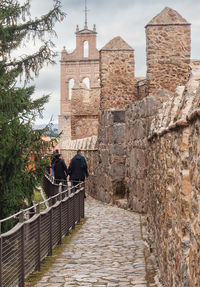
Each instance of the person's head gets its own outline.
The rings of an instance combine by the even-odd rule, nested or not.
[[[77,154],[81,155],[81,151],[80,148],[77,152]]]
[[[56,159],[60,158],[60,154],[58,153],[56,153],[55,157]]]

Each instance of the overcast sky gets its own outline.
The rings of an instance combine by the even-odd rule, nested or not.
[[[145,76],[146,71],[145,56],[145,31],[144,26],[165,7],[167,6],[179,12],[186,20],[192,24],[192,58],[200,58],[200,0],[109,0],[87,0],[88,10],[88,28],[92,30],[93,24],[96,24],[98,33],[97,38],[97,48],[99,49],[116,36],[120,36],[130,45],[135,49],[135,66],[136,76]],[[77,23],[82,30],[84,24],[84,10],[85,0],[61,0],[62,6],[67,15],[63,22],[56,25],[56,31],[59,37],[52,40],[56,45],[56,49],[59,53],[65,45],[68,52],[75,48],[75,33]],[[57,65],[46,67],[41,71],[39,76],[35,81],[37,95],[41,95],[45,93],[51,94],[50,102],[46,105],[43,119],[37,120],[37,124],[42,123],[47,123],[52,115],[55,123],[58,122],[59,109],[60,87],[59,63],[60,55],[57,60]],[[52,6],[53,0],[31,0],[31,15],[38,17],[46,13]]]

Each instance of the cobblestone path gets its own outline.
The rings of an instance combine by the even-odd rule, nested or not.
[[[157,286],[154,282],[155,270],[152,259],[148,254],[146,245],[142,239],[145,235],[142,226],[140,215],[121,209],[116,206],[111,206],[97,201],[87,196],[86,203],[86,216],[88,219],[81,229],[76,233],[67,247],[59,258],[36,286],[39,287],[60,287],[74,286],[89,287],[112,287],[117,286],[153,287]]]

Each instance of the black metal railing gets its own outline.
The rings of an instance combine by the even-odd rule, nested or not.
[[[57,185],[52,182],[54,192],[56,190],[59,192],[46,200],[30,208],[21,211],[14,215],[0,221],[0,225],[7,220],[18,220],[18,223],[8,232],[0,234],[0,287],[5,287],[24,286],[24,280],[33,271],[40,270],[40,262],[47,256],[52,254],[52,248],[62,243],[62,237],[69,235],[70,228],[75,228],[75,224],[79,222],[81,218],[84,218],[84,183],[78,183],[75,187],[71,187],[61,184]],[[44,207],[44,203],[48,207],[43,211],[39,210],[42,204]],[[34,210],[34,215],[30,216],[30,215]]]

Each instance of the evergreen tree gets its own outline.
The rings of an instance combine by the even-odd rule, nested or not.
[[[30,202],[35,188],[41,180],[44,175],[47,165],[47,160],[41,154],[49,148],[53,143],[48,143],[41,139],[45,130],[35,130],[32,128],[34,120],[38,114],[42,116],[44,105],[48,100],[48,96],[44,96],[36,100],[33,100],[34,86],[28,86],[29,80],[38,75],[40,69],[46,64],[53,64],[56,54],[53,50],[53,44],[50,40],[46,40],[47,36],[55,35],[54,27],[56,22],[60,22],[66,14],[61,11],[61,5],[59,0],[54,0],[52,10],[40,18],[30,19],[30,5],[29,0],[21,4],[16,0],[1,0],[0,5],[0,218],[4,218],[18,211],[24,207],[25,201]],[[42,43],[40,49],[34,54],[13,58],[13,52],[25,42],[33,40],[38,42],[38,38]],[[19,86],[19,77],[23,77],[23,87]]]

